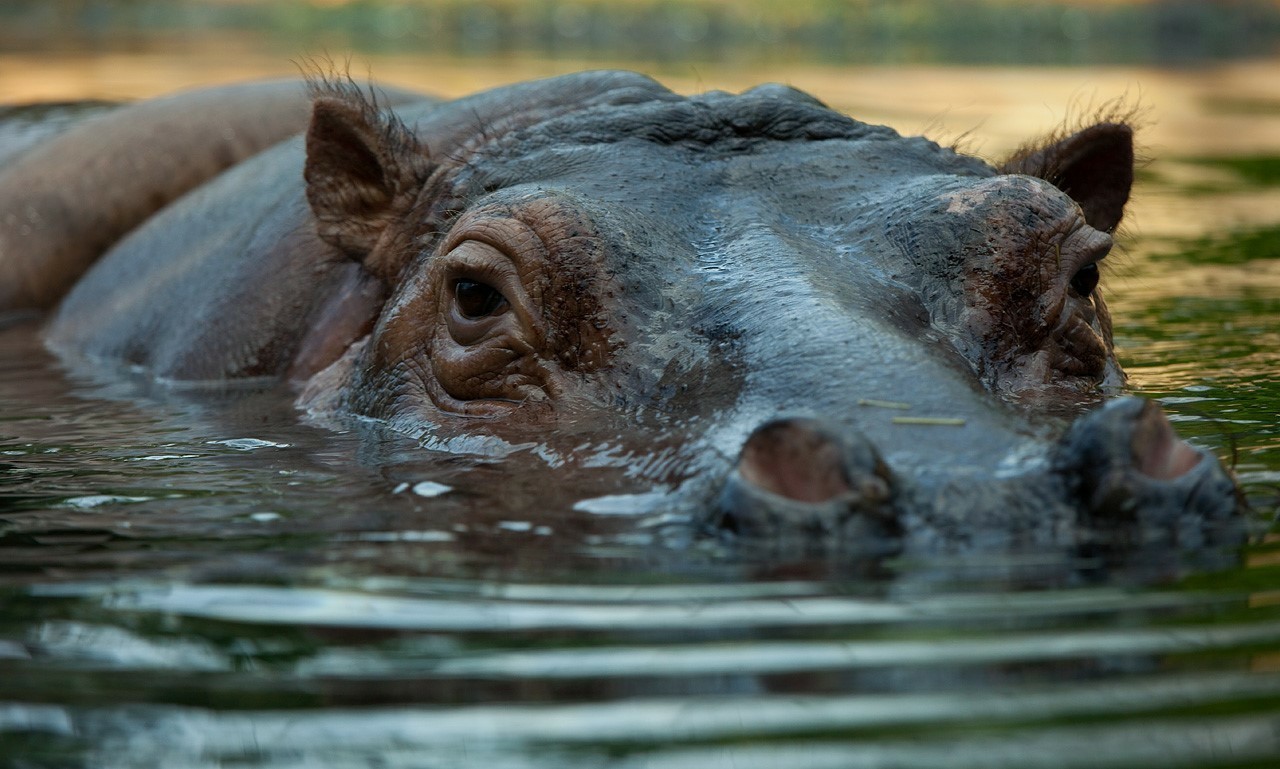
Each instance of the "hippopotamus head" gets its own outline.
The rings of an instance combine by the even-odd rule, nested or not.
[[[841,115],[799,91],[779,86],[683,98],[638,75],[592,73],[491,91],[402,121],[345,87],[321,87],[307,137],[306,192],[321,237],[360,263],[377,296],[367,333],[307,383],[302,404],[377,419],[439,446],[476,434],[579,462],[625,465],[635,486],[659,489],[696,510],[705,526],[752,538],[814,542],[856,551],[1097,543],[1108,530],[1195,547],[1236,518],[1236,489],[1216,459],[1178,439],[1157,405],[1118,394],[1123,382],[1099,285],[1133,177],[1132,130],[1121,122],[1102,122],[1024,150],[1000,166]]]

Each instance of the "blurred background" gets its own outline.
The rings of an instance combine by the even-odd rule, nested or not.
[[[1275,2],[1266,0],[797,0],[783,4],[757,0],[200,0],[7,0],[3,43],[17,50],[105,51],[172,51],[238,42],[237,49],[287,54],[323,45],[375,54],[428,53],[483,59],[514,56],[557,60],[764,65],[802,61],[841,64],[1077,64],[1086,63],[1192,65],[1272,53],[1280,15]]]
[[[1280,1],[1267,0],[795,0],[783,4],[761,0],[95,0],[3,0],[0,4],[0,101],[144,97],[179,88],[264,76],[291,76],[327,60],[382,81],[454,96],[497,84],[587,68],[622,67],[653,74],[676,90],[739,89],[769,80],[796,84],[859,118],[892,124],[904,131],[951,135],[973,131],[982,148],[999,151],[1077,111],[1120,96],[1158,110],[1157,131],[1171,131],[1180,145],[1202,133],[1231,129],[1234,141],[1280,143],[1280,137],[1247,139],[1237,126],[1183,125],[1186,104],[1230,97],[1229,109],[1257,113],[1280,104]]]

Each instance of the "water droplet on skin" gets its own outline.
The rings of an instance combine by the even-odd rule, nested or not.
[[[87,509],[96,508],[104,505],[130,503],[149,501],[152,497],[143,497],[112,495],[89,495],[69,498],[62,502],[60,506],[81,509]]]
[[[638,515],[650,512],[662,502],[667,499],[667,495],[662,492],[655,491],[639,494],[608,495],[581,500],[574,504],[573,509],[577,511],[603,515]]]
[[[450,486],[430,481],[425,481],[414,484],[411,491],[416,495],[424,497],[436,497],[446,493],[452,490]]]
[[[248,451],[263,448],[287,448],[291,444],[271,442],[271,441],[252,438],[234,438],[230,439],[208,441],[207,443],[213,445],[223,445],[240,450]]]

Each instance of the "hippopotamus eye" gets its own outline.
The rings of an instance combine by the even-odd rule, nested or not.
[[[467,279],[454,280],[453,288],[454,298],[459,312],[466,319],[475,320],[497,314],[507,306],[507,301],[503,294],[493,287],[481,282]]]
[[[1096,288],[1099,282],[1100,275],[1098,266],[1096,262],[1091,262],[1078,270],[1072,278],[1070,285],[1073,290],[1082,297],[1088,297]]]

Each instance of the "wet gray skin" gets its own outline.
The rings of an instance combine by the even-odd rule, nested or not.
[[[561,490],[601,465],[623,470],[622,492],[646,492],[660,509],[690,511],[701,532],[789,551],[870,554],[1068,547],[1094,552],[1156,542],[1186,549],[1238,541],[1236,487],[1216,459],[1178,439],[1156,405],[1117,395],[1124,379],[1111,350],[1110,322],[1095,285],[1133,179],[1129,127],[1105,122],[1022,152],[997,168],[929,142],[844,118],[803,94],[777,86],[684,99],[635,74],[590,73],[499,90],[448,105],[400,108],[406,129],[343,88],[321,90],[307,136],[261,154],[155,216],[98,262],[62,304],[48,336],[63,355],[123,361],[170,380],[286,379],[299,389],[299,406],[323,420],[355,414],[419,437],[428,450],[508,453],[507,462],[543,462]]]

